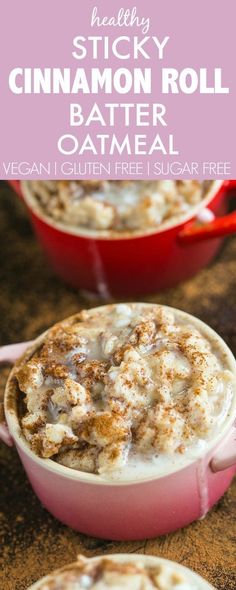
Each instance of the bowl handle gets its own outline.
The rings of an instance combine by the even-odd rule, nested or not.
[[[32,343],[34,341],[30,341],[11,345],[3,346],[0,349],[0,364],[13,364],[24,352]],[[13,440],[11,436],[7,425],[5,419],[4,413],[3,404],[0,403],[0,440],[9,446],[13,446]]]
[[[217,450],[210,463],[211,470],[215,473],[226,469],[235,465],[235,471],[236,469],[236,427],[233,426],[227,437],[220,446]]]
[[[20,181],[18,180],[8,180],[8,182],[10,185],[18,195],[19,197],[23,199],[23,197],[20,185]]]
[[[234,189],[235,191],[236,187],[236,179],[230,179],[232,180],[225,181],[225,185],[227,189],[231,190],[231,189],[233,190]]]
[[[181,245],[185,245],[199,242],[210,239],[224,237],[231,234],[236,233],[236,211],[224,216],[217,218],[210,222],[203,225],[197,225],[195,221],[187,224],[181,231],[178,236],[178,240]]]
[[[211,239],[224,237],[231,234],[236,233],[236,211],[235,211],[224,216],[211,219],[207,219],[209,215],[206,217],[206,221],[203,221],[200,216],[193,221],[191,221],[185,225],[178,235],[178,242],[182,245],[186,245]],[[230,181],[225,181],[223,187],[227,193],[236,189],[236,180],[228,180]],[[210,211],[206,210],[210,215]]]
[[[1,422],[0,423],[0,441],[1,441],[7,445],[7,446],[12,447],[14,443],[9,431],[8,427],[5,421]]]
[[[0,364],[14,364],[15,361],[24,353],[27,348],[33,344],[33,340],[31,341],[23,342],[15,344],[8,345],[0,347]]]

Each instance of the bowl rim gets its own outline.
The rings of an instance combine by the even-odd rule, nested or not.
[[[175,223],[167,222],[158,228],[152,228],[148,231],[137,230],[133,233],[129,232],[111,234],[110,230],[97,230],[78,228],[71,228],[62,223],[50,219],[50,217],[43,215],[35,203],[29,186],[29,180],[21,180],[20,184],[24,202],[32,214],[38,219],[46,225],[66,235],[70,235],[75,237],[99,241],[120,241],[138,239],[164,233],[169,230],[175,229],[194,219],[200,210],[205,209],[224,187],[225,180],[212,180],[212,185],[203,200],[192,208],[190,212],[180,217]]]
[[[85,559],[94,563],[98,562],[102,559],[110,559],[121,563],[126,562],[139,562],[143,565],[155,565],[174,566],[181,574],[188,576],[187,582],[193,582],[198,583],[198,590],[215,590],[211,584],[197,573],[191,569],[175,561],[163,557],[136,553],[128,554],[130,553],[115,553],[113,554],[108,554],[91,557]],[[76,565],[76,562],[72,562],[43,577],[28,588],[28,590],[40,590],[41,584],[50,581],[53,575],[61,573],[71,566]],[[85,556],[77,556],[81,558]]]
[[[200,319],[184,311],[168,306],[147,302],[133,302],[134,304],[149,307],[154,305],[172,311],[180,317],[191,322],[196,324],[203,336],[208,337],[215,347],[222,352],[227,367],[235,376],[234,393],[230,410],[218,433],[207,442],[205,448],[200,450],[196,456],[189,458],[185,458],[176,465],[172,465],[155,475],[137,478],[135,480],[123,479],[116,480],[103,477],[97,474],[84,472],[62,465],[51,459],[41,458],[32,451],[29,443],[25,438],[22,432],[17,414],[17,401],[12,391],[12,382],[17,367],[21,364],[22,360],[27,359],[33,354],[42,343],[51,328],[39,335],[20,357],[14,365],[8,377],[5,390],[4,399],[4,407],[7,424],[11,435],[17,447],[38,465],[46,470],[57,474],[65,478],[93,485],[114,486],[116,487],[136,485],[154,481],[173,475],[201,460],[208,460],[216,449],[228,435],[235,421],[236,415],[236,360],[232,352],[224,341],[213,329]],[[101,312],[104,307],[113,307],[121,304],[108,304],[95,307],[90,309]],[[58,322],[52,326],[64,324],[71,321],[77,314],[73,315]],[[8,408],[8,397],[10,391],[10,398],[14,400],[14,409],[11,404]]]

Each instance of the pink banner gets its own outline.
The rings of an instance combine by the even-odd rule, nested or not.
[[[235,32],[234,1],[228,0],[222,3],[211,0],[194,3],[184,0],[147,1],[135,0],[133,5],[127,1],[57,1],[8,0],[5,4],[1,36],[1,132],[0,175],[1,179],[30,178],[77,178],[83,177],[120,178],[149,178],[168,177],[231,178],[236,176],[236,163],[234,129],[235,111],[235,75],[233,41]]]

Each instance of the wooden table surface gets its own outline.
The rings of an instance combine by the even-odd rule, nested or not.
[[[175,560],[196,570],[219,590],[236,590],[236,517],[236,488],[235,483],[217,505],[203,520],[192,524],[184,529],[156,539],[124,543],[100,540],[84,536],[60,524],[43,508],[31,489],[15,450],[7,448],[2,444],[0,450],[0,467],[1,471],[0,496],[0,588],[4,590],[24,590],[44,574],[75,559],[79,552],[88,556],[122,552],[158,555]],[[88,301],[77,292],[64,285],[56,278],[48,267],[33,234],[24,209],[7,184],[0,182],[0,236],[1,242],[0,255],[1,259],[0,274],[0,332],[1,344],[5,344],[32,339],[53,323],[76,312],[81,308],[100,303],[95,299]],[[168,304],[194,314],[211,325],[226,341],[236,355],[236,237],[226,240],[216,260],[196,277],[173,289],[145,298],[145,300]],[[2,366],[0,373],[2,393],[8,369]]]

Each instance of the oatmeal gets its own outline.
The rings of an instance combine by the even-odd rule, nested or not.
[[[22,430],[33,451],[41,457],[50,458],[70,468],[98,474],[125,474],[125,469],[132,473],[132,465],[151,466],[155,457],[158,461],[188,456],[189,450],[204,446],[226,417],[232,402],[234,377],[215,348],[214,344],[199,331],[189,317],[169,308],[156,305],[139,303],[110,305],[82,312],[56,325],[47,332],[40,347],[34,352],[29,360],[22,361],[15,371],[24,408],[21,419]],[[159,470],[156,463],[154,470]]]
[[[176,223],[180,217],[186,214],[205,197],[211,183],[207,181],[201,182],[194,180],[182,180],[174,181],[170,180],[154,181],[102,181],[96,180],[64,181],[50,181],[30,181],[26,183],[32,195],[32,205],[48,218],[72,228],[94,230],[100,232],[106,230],[114,232],[124,232],[147,231],[152,230],[169,221]]]
[[[74,589],[79,590],[106,590],[106,589],[123,590],[199,590],[206,587],[210,588],[207,584],[205,585],[202,580],[191,572],[187,572],[174,563],[155,560],[156,564],[146,561],[146,563],[137,556],[136,560],[119,561],[109,558],[102,558],[98,561],[92,561],[81,556],[76,563],[70,565],[49,576],[47,579],[37,586],[37,590],[70,590]]]

